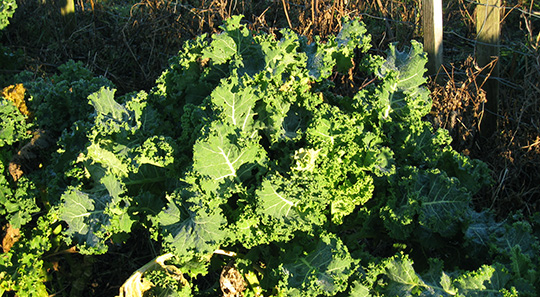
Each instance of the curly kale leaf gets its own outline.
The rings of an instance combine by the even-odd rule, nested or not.
[[[406,255],[400,254],[384,260],[379,264],[368,272],[369,276],[366,280],[369,282],[379,279],[384,280],[377,283],[368,284],[372,286],[372,291],[387,296],[489,296],[506,296],[507,290],[511,276],[502,265],[496,264],[491,266],[485,265],[474,271],[445,273],[442,269],[442,261],[430,260],[430,269],[422,273],[418,273],[413,266],[413,261]]]
[[[167,208],[157,215],[157,219],[162,230],[162,235],[166,244],[174,248],[177,255],[182,256],[188,256],[194,253],[198,255],[205,255],[210,254],[220,247],[226,235],[223,230],[226,220],[218,209],[212,210],[205,206],[197,207],[193,205],[189,207],[176,199],[173,194]]]
[[[426,286],[426,285],[416,273],[412,265],[412,261],[405,256],[396,256],[393,258],[383,260],[384,274],[389,278],[388,284],[385,289],[385,294],[392,296],[411,296],[415,293],[421,292]]]
[[[26,116],[20,112],[14,103],[10,101],[3,97],[0,97],[0,148],[6,146],[10,146],[19,141],[23,141],[28,139],[32,137],[31,133],[28,133],[29,129],[33,126],[29,123],[27,123]]]
[[[328,196],[332,198],[332,220],[336,223],[340,223],[345,216],[353,212],[356,206],[366,203],[372,196],[374,189],[373,177],[371,173],[378,175],[384,175],[395,171],[391,151],[386,148],[382,147],[382,140],[380,136],[364,129],[363,116],[355,113],[345,114],[336,107],[321,106],[315,113],[313,118],[306,132],[306,136],[312,147],[313,155],[317,156],[313,164],[311,172],[299,172],[303,176],[313,178],[312,183],[325,188]],[[298,170],[300,164],[292,170]]]
[[[94,249],[97,254],[107,252],[107,247],[104,242],[106,239],[106,229],[110,224],[110,217],[104,213],[108,203],[112,201],[110,196],[92,197],[88,194],[75,189],[73,189],[63,195],[64,206],[64,210],[59,217],[68,223],[68,228],[66,234],[70,243],[73,238],[76,244],[80,244],[84,250],[89,250]]]
[[[330,206],[331,200],[328,192],[324,189],[319,188],[320,185],[312,184],[313,180],[298,178],[293,178],[287,179],[277,174],[269,174],[262,182],[260,186],[255,192],[256,202],[256,207],[255,211],[261,218],[262,224],[268,227],[272,230],[272,238],[277,241],[285,241],[289,240],[292,233],[296,231],[310,232],[322,225],[327,221],[330,214]]]
[[[401,122],[403,123],[393,123],[387,134],[393,143],[393,148],[398,163],[406,164],[421,167],[437,168],[445,172],[448,176],[457,178],[462,185],[473,195],[477,193],[482,187],[489,186],[492,182],[487,165],[479,160],[474,160],[453,150],[451,146],[452,139],[447,130],[441,129],[434,131],[430,123],[426,122],[419,122],[414,124]]]
[[[174,163],[177,150],[176,144],[170,137],[164,136],[145,137],[147,133],[139,133],[145,119],[145,104],[140,103],[145,96],[136,96],[128,97],[126,102],[119,104],[114,97],[114,90],[104,88],[88,97],[95,109],[93,120],[94,125],[82,124],[75,127],[89,128],[85,133],[86,141],[79,149],[79,153],[68,153],[77,160],[71,160],[69,164],[76,164],[82,168],[83,174],[79,173],[79,179],[63,193],[60,211],[60,218],[67,222],[70,227],[67,232],[68,241],[74,240],[89,253],[104,253],[108,247],[104,243],[108,238],[130,232],[133,221],[130,214],[155,214],[163,204],[166,191],[174,189],[177,185],[171,172],[176,170]],[[148,199],[154,199],[152,205],[148,205]]]
[[[393,123],[387,134],[393,143],[393,148],[399,163],[400,162],[410,165],[425,165],[433,168],[440,160],[445,152],[452,149],[450,145],[452,139],[446,130],[438,129],[437,131],[433,131],[431,124],[426,122],[419,122],[413,124],[402,122]]]
[[[279,273],[282,278],[279,283],[279,287],[286,296],[333,296],[347,289],[349,277],[354,273],[356,267],[357,261],[351,257],[346,247],[339,238],[331,234],[321,234],[317,243],[312,249],[308,249],[301,254],[283,258],[282,263],[279,267]]]
[[[329,77],[334,70],[344,73],[354,66],[352,61],[355,49],[359,49],[364,54],[370,47],[370,36],[366,34],[367,30],[358,20],[344,22],[342,29],[337,36],[331,36],[325,43],[321,42],[319,36],[315,37],[315,42],[305,45],[301,48],[307,56],[307,63],[306,67],[309,71],[309,75],[317,81],[321,81]]]
[[[3,0],[0,6],[0,30],[2,30],[9,25],[9,20],[13,15],[18,6],[15,0]]]
[[[213,40],[210,45],[203,50],[203,59],[210,59],[210,63],[219,65],[228,62],[234,67],[238,69],[238,73],[241,75],[245,74],[254,75],[260,71],[263,67],[264,58],[259,43],[255,41],[250,31],[244,26],[240,24],[242,16],[233,16],[225,21],[223,26],[219,27],[224,31],[222,33],[213,35]]]
[[[15,291],[20,296],[49,296],[48,286],[45,285],[50,280],[50,276],[46,271],[51,264],[47,262],[47,255],[53,248],[53,239],[55,235],[53,230],[56,223],[57,223],[54,212],[50,212],[38,218],[34,227],[30,229],[21,229],[20,237],[6,252],[6,246],[0,258],[0,291]]]
[[[266,179],[262,184],[261,189],[256,193],[259,199],[259,203],[261,207],[261,214],[264,214],[279,220],[293,220],[298,217],[298,210],[297,210],[299,198],[292,195],[287,195],[280,189],[284,183],[283,179],[276,179],[270,180]]]
[[[28,130],[32,128],[32,123],[27,123],[27,119],[19,110],[14,103],[0,96],[0,215],[6,218],[8,222],[16,228],[19,228],[27,223],[32,219],[32,215],[40,210],[36,202],[38,191],[34,182],[21,172],[20,162],[14,162],[14,158],[25,158],[26,154],[21,155],[21,151],[16,145],[22,146],[22,144],[32,137],[32,133]]]
[[[298,50],[301,45],[301,37],[300,37],[290,30],[285,29],[281,30],[282,38],[279,40],[275,40],[266,36],[259,36],[258,40],[264,53],[265,71],[266,72],[262,79],[272,81],[279,84],[283,83],[289,76],[295,77],[300,75],[303,71],[302,67],[298,67],[304,63],[305,63],[305,57],[300,54]]]
[[[397,81],[394,89],[397,91],[413,91],[426,82],[426,78],[422,75],[426,72],[425,64],[427,60],[427,55],[422,50],[422,45],[416,41],[412,40],[411,46],[408,50],[400,51],[397,49],[395,44],[390,44],[387,53],[387,59],[381,70],[380,75],[383,76],[389,72],[394,71],[398,73],[398,81]]]
[[[505,226],[505,232],[502,234],[497,234],[500,236],[492,236],[494,247],[496,251],[509,257],[511,256],[514,248],[519,247],[521,253],[531,258],[533,258],[540,253],[540,241],[532,233],[532,229],[531,224],[525,221],[518,221]]]
[[[399,51],[392,43],[389,47],[386,61],[379,70],[377,74],[379,78],[383,79],[380,90],[381,93],[377,96],[382,104],[380,106],[384,110],[380,110],[381,116],[386,119],[391,115],[398,122],[401,120],[410,121],[418,121],[430,111],[432,103],[429,97],[429,92],[426,87],[421,86],[426,83],[426,79],[423,75],[426,70],[424,67],[427,61],[427,55],[423,52],[422,45],[412,39],[410,50]]]
[[[172,121],[177,122],[182,114],[182,109],[185,105],[190,104],[199,105],[212,91],[217,85],[221,78],[229,76],[225,66],[208,63],[208,59],[203,57],[202,53],[209,45],[206,34],[202,34],[195,39],[186,42],[178,55],[172,58],[171,63],[168,69],[164,71],[157,81],[156,87],[152,91],[153,97],[152,99],[164,118]]]
[[[335,107],[321,106],[318,110],[314,111],[314,116],[306,132],[306,136],[315,148],[322,149],[321,154],[326,156],[320,160],[328,159],[334,168],[346,168],[348,172],[363,171],[369,171],[378,176],[387,175],[395,172],[395,163],[392,151],[387,147],[383,146],[383,137],[378,129],[371,131],[365,125],[365,119],[364,115],[358,113],[346,114]],[[329,171],[328,176],[333,176],[338,172],[330,173]]]
[[[519,220],[513,223],[505,222],[496,222],[494,215],[484,210],[482,213],[473,213],[474,219],[465,232],[465,238],[467,241],[465,247],[471,256],[476,258],[482,259],[494,257],[504,268],[499,267],[498,270],[502,270],[511,275],[505,288],[512,286],[525,296],[528,294],[537,295],[533,293],[539,289],[536,283],[538,268],[540,264],[537,256],[540,251],[540,242],[538,238],[534,236],[531,224],[528,222]]]
[[[438,159],[438,161],[436,166],[447,173],[450,177],[456,177],[464,187],[468,189],[473,195],[477,193],[482,189],[493,184],[493,179],[491,178],[490,171],[487,164],[479,160],[472,159],[453,150],[445,150]]]
[[[332,57],[332,53],[337,49],[331,44],[327,45],[317,42],[313,42],[315,43],[307,44],[302,48],[307,56],[307,68],[309,71],[309,75],[316,80],[322,80],[326,78],[331,74],[334,67],[336,63]]]
[[[504,296],[506,286],[511,278],[511,276],[504,267],[496,263],[492,266],[484,265],[477,270],[459,276],[454,282],[454,284],[460,294],[464,296],[491,296],[495,297]]]
[[[221,34],[214,35],[209,47],[203,49],[202,53],[204,58],[208,58],[212,60],[216,64],[222,64],[230,60],[237,52],[237,47],[234,39],[225,33],[219,33]]]
[[[234,126],[224,123],[215,122],[209,129],[208,136],[199,140],[193,147],[193,169],[204,176],[208,176],[217,183],[231,179],[239,181],[249,176],[254,165],[264,158],[264,151],[254,138],[245,139],[236,131]]]
[[[146,98],[145,94],[139,94],[130,98],[123,104],[116,102],[114,95],[115,90],[104,88],[88,97],[95,109],[94,124],[87,133],[88,143],[84,152],[77,157],[77,161],[83,163],[93,178],[99,179],[106,171],[123,178],[130,176],[131,180],[130,184],[139,184],[145,179],[144,174],[137,176],[140,168],[146,165],[165,168],[173,168],[177,156],[178,146],[171,137],[157,135],[147,136],[152,132],[145,130],[150,126],[157,127],[159,123],[152,110],[142,101]],[[146,117],[146,111],[150,111],[150,117]],[[148,123],[153,120],[157,122]]]
[[[360,21],[356,20],[347,20],[344,22],[342,27],[335,39],[338,47],[338,51],[343,51],[343,55],[351,59],[355,49],[359,49],[363,53],[367,52],[371,47],[371,36],[367,32],[366,28]],[[351,68],[353,66],[348,64],[347,68]]]
[[[160,136],[154,136],[148,138],[144,141],[140,147],[134,148],[135,155],[134,160],[138,165],[149,164],[158,167],[167,167],[171,165],[175,162],[174,158],[177,147],[176,143],[170,137]]]
[[[129,110],[123,105],[115,101],[114,94],[116,90],[104,87],[98,91],[89,95],[88,99],[90,104],[95,108],[95,129],[101,129],[100,132],[102,136],[109,134],[122,132],[127,133],[139,128],[140,123],[136,120],[140,120],[140,116],[136,117],[136,112],[140,110],[141,106],[134,105],[129,107],[135,107],[136,111]]]
[[[251,129],[254,113],[253,109],[256,101],[259,99],[256,95],[253,86],[241,86],[235,75],[229,80],[223,80],[221,84],[215,88],[211,95],[211,99],[213,104],[220,109],[227,123],[241,131],[247,131]]]
[[[314,115],[308,128],[306,135],[309,141],[315,146],[343,147],[344,146],[359,139],[364,132],[364,128],[362,115],[351,115],[343,113],[338,107],[326,105],[324,105],[314,111]]]
[[[385,295],[392,296],[454,296],[457,291],[453,285],[450,276],[442,271],[440,263],[433,263],[430,271],[426,275],[422,276],[417,274],[413,266],[413,262],[406,255],[398,255],[391,258],[384,260],[381,266],[384,275],[388,278],[388,282],[382,291]]]
[[[118,122],[124,121],[129,118],[129,114],[125,107],[115,101],[114,94],[116,90],[104,87],[97,92],[93,93],[88,96],[90,103],[94,108],[98,116],[105,118],[110,118]]]
[[[425,175],[418,175],[414,189],[412,189],[413,193],[409,192],[409,195],[418,193],[418,199],[409,196],[411,201],[416,200],[420,202],[421,210],[419,220],[419,224],[427,227],[427,228],[444,236],[451,236],[460,230],[460,224],[468,220],[471,200],[469,192],[462,189],[459,182],[455,179],[449,178],[444,175],[435,173],[428,173]]]
[[[407,238],[416,227],[420,226],[445,237],[450,237],[456,234],[467,223],[471,213],[471,193],[462,187],[458,180],[438,171],[422,171],[414,169],[395,182],[399,185],[391,189],[393,198],[389,200],[387,205],[381,209],[386,227],[389,229],[391,235],[397,238]]]
[[[101,183],[89,191],[84,192],[78,189],[71,188],[62,196],[63,204],[60,208],[60,213],[59,218],[65,221],[69,227],[66,232],[69,241],[74,240],[81,248],[84,253],[105,253],[107,250],[106,240],[110,238],[112,234],[124,232],[129,232],[134,221],[128,214],[129,199],[121,197],[125,190],[125,186],[112,175],[106,175],[100,181]]]
[[[93,110],[88,103],[88,96],[104,87],[113,87],[113,83],[103,77],[94,77],[92,73],[79,62],[70,61],[58,67],[61,74],[53,76],[50,80],[40,79],[34,81],[24,82],[28,92],[31,97],[28,104],[30,109],[34,111],[36,125],[55,136],[59,136],[62,132],[71,127],[74,122],[88,119]]]
[[[8,172],[6,171],[0,159],[0,214],[15,228],[20,228],[32,220],[32,215],[40,211],[40,207],[38,205],[36,200],[38,192],[33,182],[24,176],[19,179],[17,183],[13,185],[9,183],[4,174]]]
[[[371,36],[367,34],[367,30],[363,24],[357,20],[349,20],[343,24],[342,28],[334,40],[330,39],[335,43],[334,47],[338,50],[331,55],[336,61],[336,70],[342,73],[345,73],[354,67],[353,58],[355,54],[355,49],[362,53],[366,53],[371,47]]]

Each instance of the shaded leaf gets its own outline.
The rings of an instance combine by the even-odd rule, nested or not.
[[[119,197],[125,190],[123,184],[112,175],[106,175],[100,179],[100,184],[95,186],[92,190],[84,192],[78,189],[72,188],[68,189],[62,196],[63,203],[60,209],[59,217],[67,223],[69,228],[66,231],[66,235],[75,240],[85,252],[96,253],[103,253],[107,251],[107,246],[105,242],[109,237],[116,233],[125,232],[130,232],[133,221],[127,213],[127,201]]]
[[[354,272],[355,264],[355,260],[349,255],[348,251],[339,238],[329,234],[321,234],[320,239],[314,249],[305,254],[297,258],[291,259],[284,258],[279,270],[283,278],[280,286],[286,285],[288,290],[292,289],[293,294],[298,294],[299,290],[301,296],[334,296],[336,293],[344,291],[348,286],[348,282],[349,276]]]
[[[69,227],[66,231],[66,235],[74,239],[77,243],[95,250],[97,254],[107,252],[107,248],[104,242],[105,238],[104,234],[106,229],[110,224],[110,216],[104,213],[108,203],[111,203],[111,197],[107,195],[101,196],[96,196],[92,197],[88,194],[76,189],[71,189],[62,196],[64,202],[63,209],[60,215],[60,219],[65,221]]]
[[[226,221],[222,214],[215,210],[211,211],[204,207],[198,210],[194,211],[178,205],[175,201],[171,201],[165,210],[158,214],[158,219],[161,226],[165,232],[165,241],[176,249],[177,255],[187,255],[191,252],[202,254],[208,254],[213,252],[219,247],[226,235],[222,228]]]

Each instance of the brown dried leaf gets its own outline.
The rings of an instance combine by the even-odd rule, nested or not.
[[[22,170],[21,165],[12,161],[12,162],[9,163],[9,167],[8,169],[10,174],[15,182],[16,182],[21,178],[24,173]]]
[[[246,283],[242,275],[236,268],[234,265],[234,261],[232,261],[224,267],[221,274],[220,279],[220,286],[224,297],[236,297],[243,296],[243,292],[246,288]]]
[[[7,225],[3,227],[3,233],[6,233],[5,234],[2,240],[2,248],[4,253],[8,253],[15,243],[19,240],[20,236],[20,232],[18,228],[14,228],[9,224],[7,224]]]

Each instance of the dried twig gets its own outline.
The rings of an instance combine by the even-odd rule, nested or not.
[[[286,0],[282,0],[282,4],[283,4],[284,11],[289,27],[289,28],[293,29],[293,28],[288,12],[287,3],[286,5]]]

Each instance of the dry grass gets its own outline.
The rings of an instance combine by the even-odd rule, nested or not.
[[[475,61],[470,55],[462,64],[458,65],[443,66],[442,73],[439,73],[437,78],[430,80],[429,85],[433,102],[433,107],[428,119],[432,122],[435,129],[440,128],[449,130],[450,134],[453,138],[453,147],[457,150],[468,155],[473,151],[477,151],[479,147],[480,127],[483,112],[482,109],[483,105],[486,101],[486,94],[479,84],[479,77],[483,70],[475,68]]]
[[[501,54],[499,58],[500,72],[498,79],[500,83],[500,108],[498,114],[498,130],[490,139],[482,139],[479,135],[479,126],[482,119],[481,105],[485,97],[480,84],[489,75],[490,67],[480,70],[472,60],[463,57],[474,53],[475,46],[474,19],[474,2],[460,0],[448,2],[447,7],[445,44],[448,61],[455,61],[459,66],[450,65],[450,70],[443,74],[443,83],[430,85],[435,104],[433,112],[439,116],[434,118],[434,125],[449,128],[454,138],[454,145],[456,149],[487,162],[493,170],[493,176],[496,182],[492,189],[488,189],[476,202],[478,206],[491,208],[503,218],[512,212],[517,211],[530,215],[540,210],[540,57],[539,49],[540,35],[537,28],[540,24],[538,13],[533,10],[533,2],[517,4],[506,3],[507,8],[503,12],[501,44]]]
[[[490,164],[497,175],[497,184],[492,193],[491,207],[507,213],[510,210],[520,210],[529,215],[540,210],[540,68],[538,62],[538,51],[537,58],[530,60],[535,61],[527,66],[523,76],[513,81],[518,87],[507,87],[501,90],[501,99],[500,119],[498,125],[498,133],[484,146],[488,153],[484,160]]]

